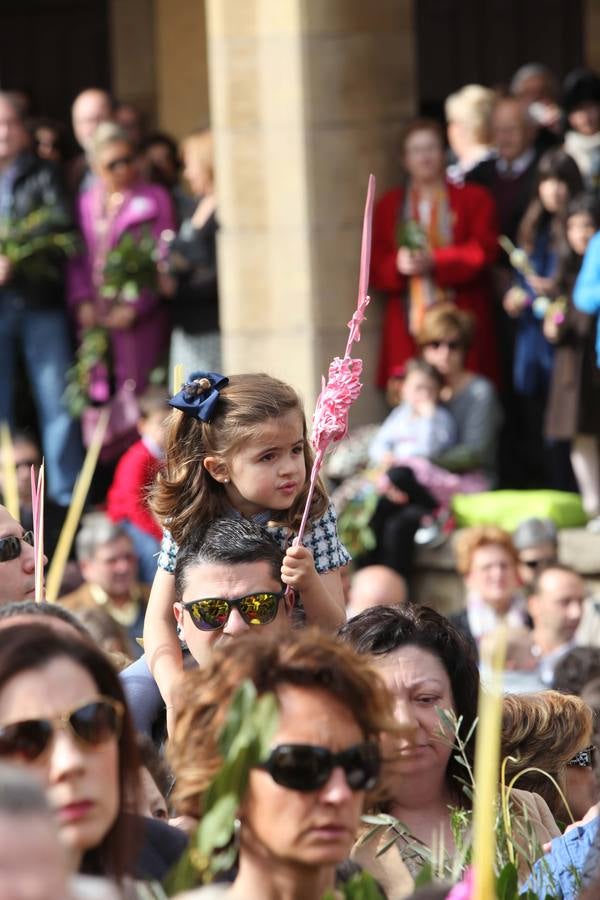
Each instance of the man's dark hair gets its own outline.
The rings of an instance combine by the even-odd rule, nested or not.
[[[558,691],[579,696],[584,686],[590,681],[600,676],[600,648],[591,646],[579,646],[572,649],[559,660],[555,667],[552,688]]]
[[[73,613],[58,604],[44,602],[40,603],[30,600],[24,601],[13,601],[0,606],[0,621],[23,616],[35,616],[43,618],[51,617],[62,621],[69,625],[87,639],[91,640],[90,634]]]
[[[237,518],[221,518],[213,521],[203,530],[194,534],[179,547],[175,570],[175,591],[178,601],[182,597],[186,584],[186,571],[192,566],[206,564],[214,564],[235,565],[263,561],[269,563],[274,580],[281,582],[281,568],[284,554],[277,543],[263,527],[248,519]]]
[[[550,562],[536,570],[535,576],[529,592],[534,595],[539,594],[541,587],[541,582],[548,571],[557,571],[576,576],[578,578],[583,581],[582,576],[573,568],[567,565],[557,562]]]
[[[449,678],[457,718],[462,718],[459,732],[464,741],[476,721],[479,684],[479,674],[475,650],[471,644],[445,617],[429,607],[409,606],[379,606],[368,609],[349,620],[338,632],[339,637],[354,648],[358,653],[383,657],[401,648],[411,646],[422,649],[439,659]],[[447,784],[453,792],[460,791],[458,779],[464,779],[464,768],[452,754],[447,767]],[[465,748],[465,754],[472,765],[474,755],[474,741],[470,740]],[[467,796],[461,796],[461,803],[467,803]]]
[[[172,136],[165,132],[156,131],[147,135],[142,141],[140,145],[140,152],[144,152],[152,146],[159,145],[166,147],[171,155],[173,160],[177,167],[181,167],[177,143]]]

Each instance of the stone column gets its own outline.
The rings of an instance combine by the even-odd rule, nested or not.
[[[156,121],[156,92],[154,46],[155,29],[154,0],[112,0],[110,12],[111,32],[111,60],[113,93],[118,100],[133,103],[143,111],[151,122]]]
[[[595,0],[585,0],[584,7],[584,20],[583,28],[584,50],[584,56],[585,64],[596,71],[600,70],[600,4]]]
[[[369,171],[377,176],[379,193],[397,180],[397,141],[402,122],[414,111],[414,47],[410,0],[343,0],[206,0],[211,118],[216,140],[216,171],[221,227],[219,242],[222,322],[226,371],[266,370],[293,383],[302,392],[310,413],[331,356],[342,354],[347,337],[346,324],[356,304],[361,221]],[[365,361],[365,390],[355,412],[354,422],[376,420],[382,408],[372,385],[380,320],[379,304],[374,300],[358,351]]]
[[[162,128],[180,139],[193,129],[207,126],[210,120],[208,104],[208,81],[204,0],[154,0],[156,20],[156,58],[158,119]]]

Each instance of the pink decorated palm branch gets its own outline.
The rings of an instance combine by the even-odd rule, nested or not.
[[[348,325],[349,335],[343,359],[335,356],[329,367],[327,383],[323,378],[322,389],[318,398],[312,424],[312,443],[316,454],[311,473],[309,490],[299,531],[295,543],[302,543],[311,507],[316,482],[327,451],[331,445],[343,439],[347,435],[350,408],[361,392],[360,376],[362,371],[362,360],[351,357],[352,345],[360,340],[360,330],[370,298],[367,293],[368,289],[371,247],[372,220],[376,178],[370,174],[364,214],[362,237],[357,307]]]

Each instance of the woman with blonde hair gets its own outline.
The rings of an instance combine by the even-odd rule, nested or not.
[[[216,245],[217,221],[217,200],[214,183],[213,154],[213,138],[209,128],[190,133],[181,143],[181,153],[184,165],[184,176],[191,192],[177,236],[171,245],[170,260],[170,271],[173,278],[172,287],[173,328],[170,351],[172,364],[181,364],[186,372],[198,369],[209,371],[221,371]]]
[[[284,638],[246,635],[216,650],[208,667],[188,674],[178,698],[176,724],[170,753],[176,775],[175,801],[180,812],[199,817],[203,796],[222,765],[220,735],[235,692],[245,680],[251,680],[259,696],[272,691],[278,704],[278,721],[267,760],[251,770],[237,812],[238,865],[234,883],[191,892],[186,898],[221,896],[234,900],[264,900],[282,897],[320,898],[336,887],[336,867],[348,857],[359,826],[366,793],[377,783],[380,761],[379,743],[383,734],[397,732],[390,695],[369,662],[344,645],[318,632],[295,632]]]
[[[84,242],[84,252],[73,264],[71,272],[70,303],[80,329],[84,330],[98,324],[104,325],[110,330],[113,362],[113,380],[117,390],[127,379],[135,380],[138,395],[145,389],[151,369],[155,366],[164,345],[167,328],[166,312],[160,301],[159,292],[144,288],[134,300],[119,296],[109,302],[103,295],[103,271],[108,256],[126,232],[138,237],[148,230],[158,243],[165,230],[172,229],[174,222],[172,205],[168,193],[161,187],[140,180],[133,146],[124,132],[114,124],[107,122],[98,127],[87,151],[97,177],[91,187],[81,195],[78,201],[78,218]]]
[[[520,776],[515,783],[518,788],[534,792],[543,797],[557,822],[568,824],[573,820],[580,821],[598,798],[598,790],[593,769],[593,756],[595,749],[591,744],[593,717],[591,708],[579,697],[549,690],[537,693],[508,695],[504,697],[501,743],[501,758],[506,760],[506,784],[515,776]],[[566,809],[561,792],[569,805]]]
[[[479,84],[469,84],[449,96],[445,102],[448,141],[457,160],[456,164],[449,167],[447,173],[450,180],[457,183],[463,183],[465,177],[485,161],[496,156],[491,146],[491,117],[495,99],[495,92]]]

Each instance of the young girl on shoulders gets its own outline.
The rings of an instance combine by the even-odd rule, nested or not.
[[[313,459],[301,401],[292,387],[266,374],[241,374],[228,379],[215,373],[196,372],[169,404],[174,407],[168,426],[165,469],[159,476],[151,505],[165,531],[144,625],[144,644],[147,660],[168,708],[182,667],[181,652],[175,631],[172,609],[175,600],[173,575],[178,546],[187,536],[218,517],[239,515],[252,518],[267,528],[285,551],[280,580],[300,594],[307,622],[334,631],[345,619],[340,567],[349,562],[349,555],[338,539],[335,513],[320,482],[313,497],[308,530],[302,547],[292,545],[306,501]]]

